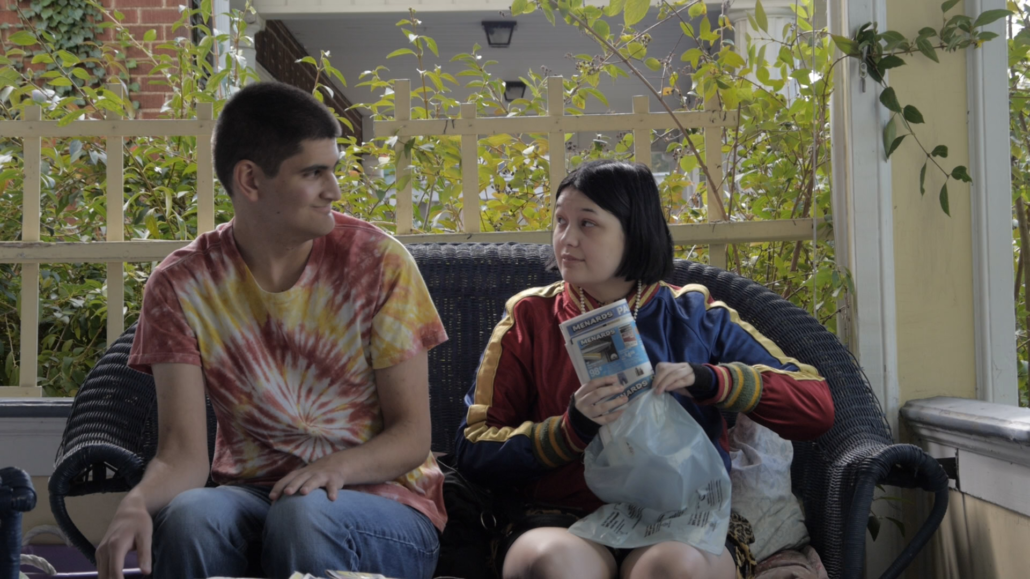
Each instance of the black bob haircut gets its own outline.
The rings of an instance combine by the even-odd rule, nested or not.
[[[303,140],[337,139],[341,134],[340,124],[329,110],[309,93],[295,87],[277,82],[260,82],[245,87],[231,97],[222,109],[215,126],[212,139],[215,172],[228,194],[232,195],[234,167],[242,160],[252,161],[269,177],[276,177],[283,161],[301,151]]]
[[[646,165],[610,160],[601,160],[586,162],[570,173],[558,186],[557,200],[568,187],[580,191],[600,207],[618,218],[625,236],[625,248],[620,264],[614,275],[630,281],[641,281],[646,284],[655,283],[669,276],[673,270],[673,241],[661,203],[660,195],[655,178]],[[558,269],[553,253],[548,260],[548,269]]]

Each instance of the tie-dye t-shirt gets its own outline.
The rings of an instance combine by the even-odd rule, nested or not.
[[[188,246],[171,254],[156,268],[146,284],[144,303],[129,360],[130,367],[149,373],[154,363],[182,363],[202,366],[218,425],[211,477],[220,484],[244,483],[271,486],[290,472],[331,453],[365,443],[384,429],[373,372],[399,363],[446,340],[446,333],[413,258],[399,242],[370,224],[334,212],[336,226],[330,234],[315,240],[305,269],[292,289],[277,293],[265,292],[257,283],[237,250],[230,223],[202,236]],[[393,499],[421,511],[441,530],[446,520],[442,492],[443,475],[431,453],[421,466],[392,482],[348,487]]]

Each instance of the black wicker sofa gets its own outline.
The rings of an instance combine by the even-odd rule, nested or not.
[[[947,476],[935,460],[913,445],[894,444],[885,417],[853,356],[809,314],[756,283],[724,270],[680,260],[668,282],[678,285],[701,283],[790,355],[816,367],[829,380],[836,411],[835,425],[815,442],[796,443],[792,474],[795,493],[802,499],[812,543],[820,554],[831,579],[864,577],[866,525],[875,486],[880,483],[925,490],[935,496],[930,515],[883,577],[897,577],[929,539],[940,523],[947,507]],[[433,451],[449,452],[464,411],[463,401],[482,351],[510,296],[529,287],[546,285],[558,279],[557,273],[545,271],[544,264],[550,248],[542,244],[419,244],[410,246],[451,339],[430,353],[430,369]],[[86,379],[75,399],[49,485],[51,506],[57,521],[76,547],[93,561],[96,550],[69,518],[65,498],[96,493],[126,491],[137,483],[156,449],[156,403],[152,379],[125,366],[135,327],[131,327],[109,350]],[[213,446],[214,419],[208,407],[209,435]]]

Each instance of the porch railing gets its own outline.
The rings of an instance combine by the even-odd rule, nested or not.
[[[124,330],[124,263],[159,261],[189,242],[161,240],[124,240],[124,141],[125,137],[197,136],[198,233],[214,229],[214,173],[210,142],[214,124],[212,103],[200,103],[195,120],[125,120],[108,111],[104,120],[77,120],[62,127],[57,121],[42,121],[40,106],[27,106],[22,120],[0,121],[0,135],[24,139],[24,180],[22,241],[0,242],[0,263],[21,264],[20,385],[0,386],[0,397],[41,396],[41,388],[37,385],[40,263],[107,263],[107,344],[111,344]],[[480,135],[547,133],[550,151],[563,151],[566,133],[633,130],[635,161],[651,166],[651,131],[675,128],[676,124],[667,112],[650,112],[648,96],[633,97],[633,113],[571,116],[564,114],[562,77],[552,77],[547,80],[548,112],[546,116],[490,118],[477,118],[475,104],[462,105],[460,119],[411,120],[411,93],[408,79],[395,82],[395,120],[374,122],[375,135],[397,137],[396,181],[404,186],[396,193],[396,237],[404,243],[468,241],[549,243],[549,231],[481,232],[477,151]],[[107,165],[107,229],[105,241],[72,243],[43,243],[40,236],[41,218],[40,200],[42,138],[103,137],[106,141]],[[461,136],[463,232],[443,234],[412,234],[414,203],[411,179],[402,179],[409,172],[409,160],[404,152],[405,143],[415,136]],[[802,219],[730,223],[721,212],[721,203],[709,203],[708,224],[671,224],[673,241],[681,245],[709,245],[711,265],[726,267],[726,248],[729,244],[780,241],[801,241],[813,239],[814,220]],[[682,127],[704,129],[705,151],[721,151],[705,159],[709,175],[722,180],[721,129],[738,124],[737,111],[722,111],[709,104],[704,112],[675,112]],[[550,163],[551,201],[566,172],[565,163]],[[722,182],[705,187],[709,195],[722,189]],[[120,86],[110,85],[112,91],[120,91]]]

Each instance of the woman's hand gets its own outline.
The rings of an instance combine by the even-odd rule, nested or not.
[[[663,362],[657,364],[652,384],[652,388],[656,394],[661,394],[672,391],[676,391],[682,395],[690,396],[690,393],[685,388],[694,385],[696,378],[693,368],[687,363],[669,363]]]
[[[627,403],[628,397],[622,394],[624,387],[618,383],[616,376],[597,378],[583,385],[575,393],[573,398],[575,407],[586,417],[596,423],[602,425],[609,424],[619,418],[624,410],[614,410]]]

